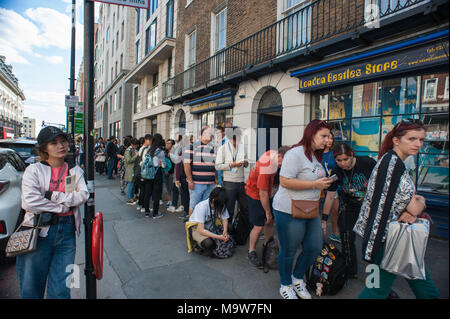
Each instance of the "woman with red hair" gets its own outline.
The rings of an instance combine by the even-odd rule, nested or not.
[[[396,124],[392,130],[386,135],[379,152],[379,160],[375,166],[369,181],[367,191],[363,201],[359,215],[353,230],[363,238],[362,253],[364,260],[378,265],[382,262],[385,241],[389,223],[393,221],[406,222],[411,224],[415,222],[418,216],[422,214],[426,207],[424,197],[416,194],[415,186],[405,167],[404,162],[408,157],[416,155],[423,145],[425,137],[425,131],[422,121],[414,119],[405,119]],[[397,276],[380,268],[379,287],[370,288],[366,287],[359,296],[360,299],[386,299]],[[407,280],[416,297],[420,299],[439,298],[439,292],[431,279],[426,269],[426,280]]]
[[[313,120],[306,127],[301,141],[285,153],[280,171],[280,186],[273,200],[273,210],[280,246],[280,251],[278,257],[278,266],[281,284],[280,293],[284,299],[298,299],[297,295],[303,299],[312,299],[306,288],[306,284],[303,279],[306,273],[322,250],[322,234],[320,217],[305,219],[293,218],[292,213],[291,200],[319,201],[321,191],[329,187],[332,180],[327,178],[322,163],[322,156],[330,135],[330,125],[325,121]],[[300,245],[302,246],[302,250],[293,268],[294,258]]]

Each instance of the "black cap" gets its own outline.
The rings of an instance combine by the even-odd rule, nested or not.
[[[60,129],[56,127],[52,126],[46,126],[40,131],[37,137],[37,141],[39,145],[41,145],[53,141],[56,137],[61,135],[62,136],[68,140],[68,135]]]

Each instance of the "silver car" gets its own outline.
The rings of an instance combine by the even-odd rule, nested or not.
[[[22,178],[26,165],[19,155],[13,149],[0,148],[0,262],[4,262],[8,260],[5,257],[5,248],[9,237],[21,223],[23,218],[23,212],[21,208],[21,186]]]

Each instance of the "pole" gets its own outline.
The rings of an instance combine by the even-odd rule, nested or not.
[[[75,25],[76,17],[75,19],[76,9],[76,0],[72,0],[72,23],[71,46],[71,54],[70,77],[70,85],[69,92],[70,96],[75,96]],[[68,163],[74,166],[75,164],[75,144],[74,121],[75,111],[74,107],[70,106],[69,108],[67,126],[67,132],[70,136],[70,141],[69,150],[67,158]]]
[[[85,171],[87,179],[87,183],[89,194],[89,198],[85,206],[85,216],[84,220],[85,228],[85,251],[86,261],[85,265],[86,287],[86,299],[96,299],[96,278],[94,274],[92,255],[92,233],[93,221],[95,214],[94,185],[94,144],[93,129],[94,123],[93,119],[94,109],[94,2],[90,0],[84,0],[84,79],[85,83],[84,98],[84,141],[85,163]]]

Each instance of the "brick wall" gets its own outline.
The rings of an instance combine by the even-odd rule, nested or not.
[[[178,15],[175,74],[181,73],[184,69],[185,39],[186,35],[196,28],[196,63],[200,62],[210,57],[211,50],[210,46],[211,42],[211,13],[222,4],[225,0],[213,0],[207,1],[195,0],[186,8],[186,0],[179,0]],[[226,45],[229,46],[245,38],[271,24],[276,21],[277,7],[277,0],[249,0],[245,1],[239,0],[227,0],[227,41]]]

